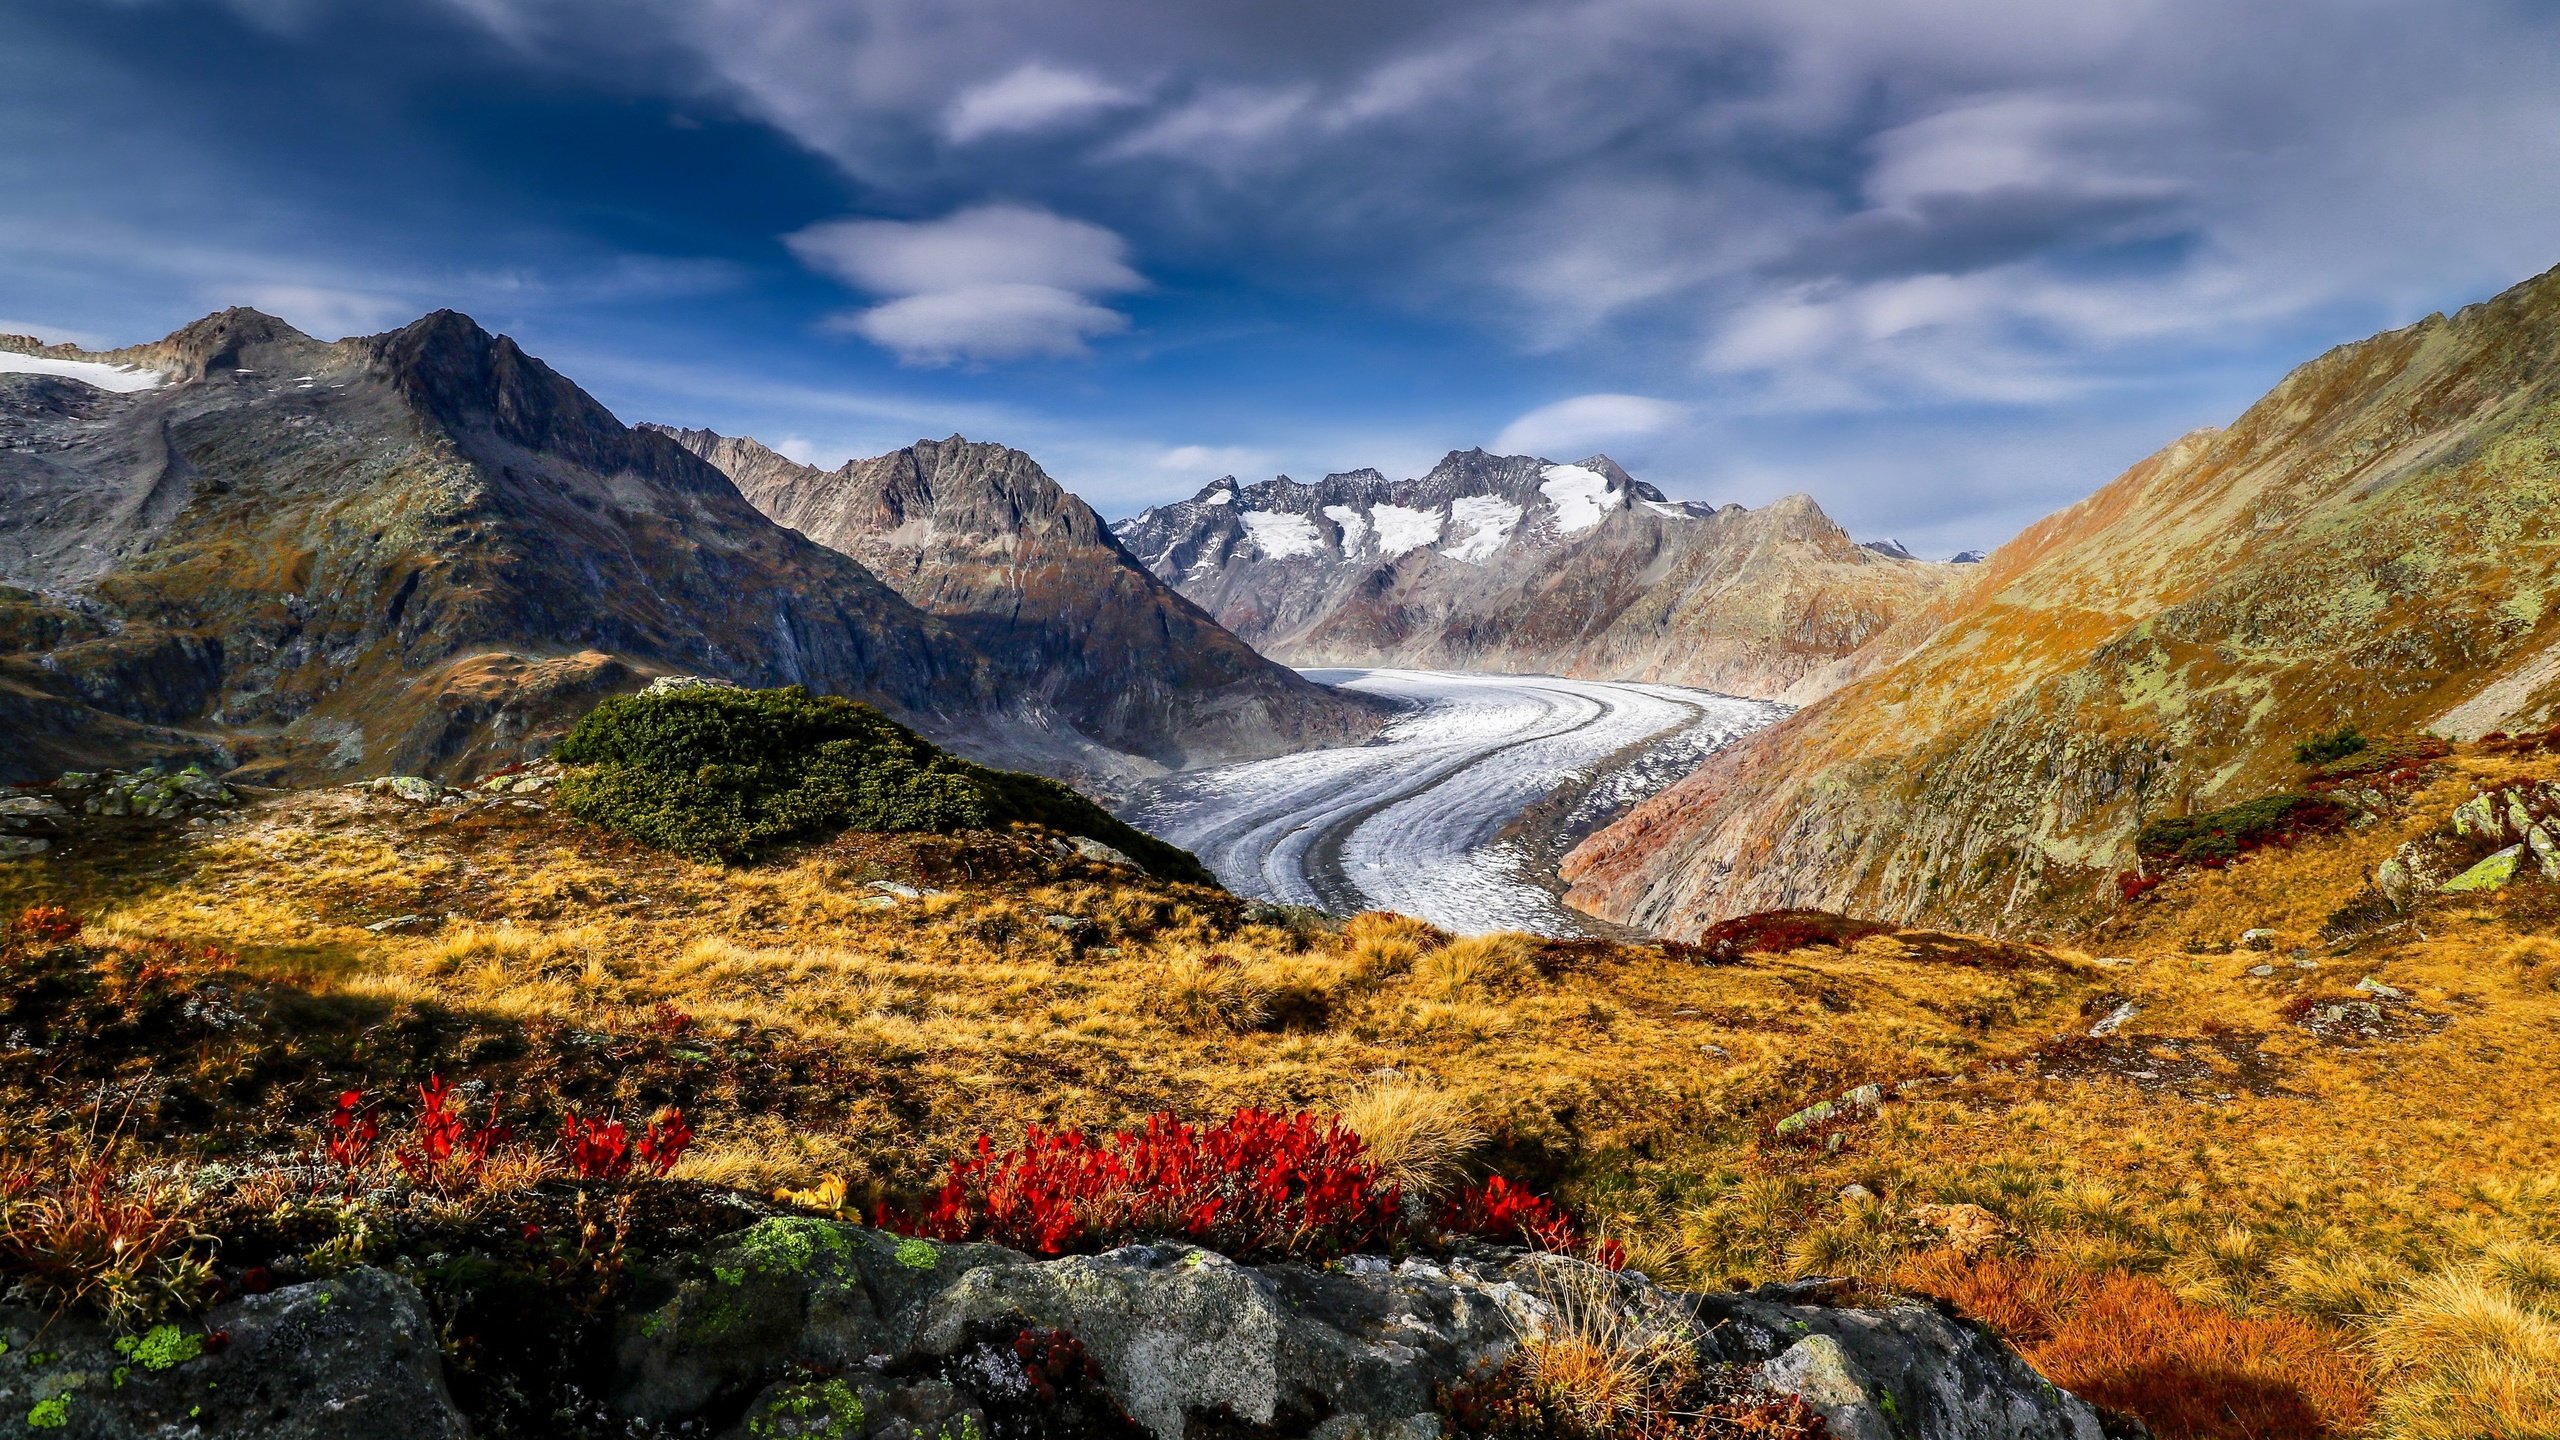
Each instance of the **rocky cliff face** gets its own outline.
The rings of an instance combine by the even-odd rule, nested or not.
[[[1890,622],[1951,585],[1957,572],[1858,545],[1801,495],[1755,511],[1672,502],[1601,455],[1570,464],[1455,451],[1423,478],[1393,483],[1372,469],[1303,484],[1283,478],[1246,487],[1220,480],[1189,501],[1153,509],[1115,527],[1124,545],[1237,633],[1294,664],[1389,664],[1679,682],[1755,697],[1803,701],[1837,684],[1839,663]]]
[[[754,441],[697,430],[657,430],[722,471],[768,517],[860,562],[912,604],[941,619],[989,658],[1006,693],[1057,717],[1092,746],[1170,766],[1259,756],[1358,737],[1376,726],[1384,712],[1358,697],[1314,685],[1263,657],[1133,560],[1090,507],[1057,485],[1029,455],[1006,447],[963,440],[929,441],[828,471],[798,464]]]
[[[147,346],[96,355],[21,342],[0,375],[0,746],[0,778],[26,778],[116,757],[194,752],[250,762],[253,775],[305,780],[398,770],[460,775],[537,752],[595,698],[666,673],[709,674],[752,685],[800,684],[873,702],[964,754],[1076,776],[1131,763],[1065,722],[1068,688],[1025,685],[1017,656],[992,657],[973,632],[913,604],[848,556],[772,523],[717,469],[665,435],[627,428],[570,381],[462,316],[444,311],[387,335],[323,344],[255,311],[230,310]]]
[[[2560,695],[2560,300],[2560,271],[2479,305],[2333,351],[2298,370],[2227,429],[2189,435],[1971,567],[1965,590],[1888,628],[1854,663],[1872,672],[1787,722],[1737,745],[1567,858],[1574,902],[1608,917],[1688,934],[1725,915],[1799,904],[1970,924],[2057,923],[2104,908],[2141,822],[2233,802],[2295,783],[2295,741],[2346,721],[2372,732],[2430,729],[2459,738],[2550,719]]]

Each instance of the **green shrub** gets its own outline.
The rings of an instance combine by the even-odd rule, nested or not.
[[[2144,857],[2171,858],[2188,863],[2219,864],[2267,844],[2289,843],[2304,836],[2338,829],[2350,813],[2342,806],[2317,796],[2298,794],[2276,794],[2203,814],[2157,819],[2143,826],[2137,837],[2137,849]]]
[[[2369,742],[2356,726],[2350,723],[2330,732],[2315,734],[2297,744],[2294,751],[2296,762],[2306,766],[2320,766],[2364,750]]]
[[[570,814],[690,857],[727,862],[750,858],[784,842],[821,839],[846,830],[950,833],[1027,822],[1102,840],[1129,854],[1157,876],[1213,883],[1194,857],[1114,818],[1085,796],[1053,780],[981,767],[942,750],[866,705],[793,687],[774,691],[700,687],[607,699],[581,720],[554,752],[571,770],[560,783],[558,802]]]

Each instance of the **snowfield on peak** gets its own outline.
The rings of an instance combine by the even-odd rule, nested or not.
[[[1337,524],[1342,532],[1341,547],[1345,556],[1358,553],[1371,529],[1369,519],[1354,507],[1343,505],[1323,506],[1323,513]]]
[[[1571,536],[1594,527],[1622,503],[1624,497],[1612,489],[1608,476],[1579,465],[1552,465],[1545,468],[1539,490],[1553,510],[1558,533]]]
[[[1326,546],[1313,521],[1304,515],[1247,510],[1240,512],[1240,517],[1253,544],[1265,558],[1276,559],[1323,554]]]
[[[1522,506],[1495,496],[1461,496],[1450,504],[1451,543],[1442,548],[1441,554],[1472,564],[1481,564],[1500,551],[1524,513]]]
[[[1378,554],[1382,557],[1393,558],[1431,545],[1439,539],[1444,519],[1438,511],[1411,508],[1388,503],[1378,503],[1372,507],[1371,516],[1377,532]]]
[[[98,362],[72,360],[0,350],[0,373],[30,373],[74,379],[111,392],[130,393],[157,388],[165,382],[158,372]]]

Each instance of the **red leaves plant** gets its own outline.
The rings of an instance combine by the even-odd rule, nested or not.
[[[492,1162],[507,1154],[522,1160],[517,1178],[529,1181],[554,1159],[583,1180],[622,1180],[638,1169],[663,1177],[673,1170],[695,1138],[681,1111],[669,1107],[634,1138],[622,1121],[585,1117],[572,1110],[563,1125],[557,1157],[549,1157],[518,1143],[512,1131],[500,1123],[501,1097],[491,1096],[486,1119],[474,1123],[454,1104],[454,1087],[437,1075],[419,1087],[420,1108],[407,1133],[392,1146],[391,1159],[415,1187],[451,1195],[465,1192],[491,1178]],[[375,1169],[380,1155],[381,1124],[358,1090],[342,1091],[328,1122],[321,1157],[351,1190]]]
[[[10,925],[10,936],[32,945],[47,946],[66,943],[77,938],[84,928],[83,921],[75,914],[59,906],[40,905],[24,909]]]
[[[1212,1126],[1196,1127],[1160,1112],[1140,1128],[1096,1139],[1079,1132],[1030,1127],[1021,1146],[1001,1151],[983,1134],[970,1154],[952,1161],[944,1184],[920,1211],[877,1210],[882,1227],[937,1240],[987,1240],[1039,1254],[1090,1252],[1146,1237],[1185,1239],[1236,1258],[1324,1260],[1407,1241],[1400,1189],[1379,1174],[1359,1136],[1336,1119],[1247,1108]],[[1459,1196],[1439,1217],[1444,1230],[1555,1250],[1579,1247],[1578,1231],[1553,1204],[1497,1177]],[[1594,1257],[1616,1269],[1625,1262],[1614,1243],[1604,1242]]]
[[[622,1121],[605,1121],[571,1112],[564,1122],[561,1138],[563,1156],[573,1173],[585,1180],[617,1180],[629,1177],[636,1163],[662,1177],[673,1170],[694,1137],[680,1110],[669,1109],[650,1123],[634,1143]]]

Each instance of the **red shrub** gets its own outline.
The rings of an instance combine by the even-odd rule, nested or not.
[[[561,1137],[566,1161],[578,1178],[590,1180],[618,1180],[628,1177],[636,1161],[661,1177],[671,1172],[691,1143],[692,1133],[680,1110],[670,1109],[649,1124],[635,1143],[621,1120],[606,1121],[570,1113],[564,1123]]]
[[[328,1124],[330,1133],[324,1147],[325,1159],[349,1178],[370,1164],[379,1134],[379,1122],[361,1110],[362,1096],[358,1090],[343,1091]]]
[[[920,1215],[880,1210],[884,1227],[945,1240],[981,1238],[1044,1254],[1097,1249],[1146,1235],[1182,1236],[1240,1258],[1276,1257],[1330,1258],[1389,1238],[1399,1213],[1401,1193],[1369,1164],[1360,1138],[1338,1122],[1244,1109],[1214,1127],[1194,1128],[1164,1113],[1150,1117],[1141,1132],[1120,1132],[1099,1143],[1076,1131],[1029,1130],[1023,1146],[999,1153],[983,1134],[971,1156],[953,1161],[945,1185]]]
[[[943,1240],[983,1239],[1042,1254],[1090,1252],[1145,1237],[1181,1237],[1239,1258],[1290,1257],[1320,1261],[1405,1240],[1400,1190],[1376,1171],[1360,1138],[1338,1120],[1244,1109],[1212,1127],[1193,1127],[1168,1114],[1151,1115],[1141,1130],[1120,1132],[1098,1141],[1080,1132],[1030,1128],[1021,1147],[1001,1151],[983,1134],[970,1155],[952,1162],[944,1185],[920,1212],[878,1207],[878,1224],[898,1232]],[[1441,1228],[1494,1241],[1557,1250],[1583,1249],[1612,1270],[1624,1266],[1624,1252],[1611,1240],[1587,1248],[1570,1219],[1551,1203],[1496,1176],[1456,1197],[1439,1215]]]
[[[52,945],[66,943],[77,938],[84,928],[84,922],[77,916],[60,906],[40,905],[24,909],[9,928],[12,936],[34,945]]]
[[[2122,871],[2115,876],[2121,902],[2128,904],[2141,898],[2160,886],[2167,876],[2158,874],[2146,876],[2134,871]]]
[[[493,1095],[489,1106],[490,1118],[477,1126],[467,1126],[463,1116],[451,1107],[452,1086],[437,1076],[418,1088],[422,1107],[409,1142],[395,1149],[394,1159],[414,1185],[440,1188],[476,1179],[494,1151],[512,1137],[496,1120],[500,1101]]]
[[[1844,949],[1867,936],[1889,932],[1896,927],[1879,922],[1857,919],[1822,910],[1798,909],[1763,912],[1722,921],[1706,930],[1694,948],[1712,962],[1729,963],[1750,952],[1779,953],[1821,945]]]

